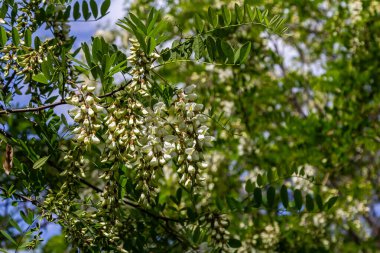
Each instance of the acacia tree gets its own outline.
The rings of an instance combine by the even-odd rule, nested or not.
[[[268,2],[267,6],[248,3],[242,5],[226,4],[203,1],[182,1],[178,4],[168,3],[164,14],[137,0],[125,18],[119,21],[117,30],[105,31],[75,49],[75,38],[70,35],[69,21],[83,22],[101,18],[107,14],[110,2],[80,1],[17,1],[5,0],[1,7],[0,19],[3,24],[0,29],[2,98],[2,143],[5,173],[0,177],[2,197],[11,201],[21,213],[12,217],[3,213],[3,247],[22,249],[36,247],[41,239],[39,228],[48,222],[59,223],[70,249],[93,252],[183,252],[322,251],[356,251],[374,248],[376,244],[374,215],[368,212],[368,203],[376,203],[376,180],[367,181],[378,174],[376,127],[378,115],[376,77],[378,25],[376,5],[372,3],[362,9],[348,1],[346,5],[325,1],[304,4],[297,1]],[[284,62],[280,46],[295,50],[300,55],[293,66]],[[269,15],[267,9],[287,16],[292,36],[285,35],[284,19],[277,15]],[[52,39],[41,40],[36,34],[38,30],[45,27],[51,31]],[[72,105],[69,118],[55,110],[65,104]],[[14,108],[14,102],[21,96],[28,99],[26,108]],[[116,33],[130,38],[129,43],[113,44]],[[325,58],[320,67],[325,73],[315,75],[311,67]],[[51,240],[45,249],[48,253],[61,242]],[[351,42],[357,45],[354,52],[346,52]],[[342,198],[334,207],[339,194]],[[348,25],[341,20],[353,21]]]

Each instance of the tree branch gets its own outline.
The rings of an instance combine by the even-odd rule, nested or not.
[[[14,113],[33,112],[37,111],[41,111],[45,109],[57,107],[56,106],[67,104],[67,102],[63,99],[59,102],[54,103],[46,105],[45,105],[38,107],[34,107],[15,109],[8,109],[2,110],[0,111],[0,115]],[[110,92],[99,96],[99,98],[103,98],[112,96],[118,92],[124,89],[128,85],[133,81],[131,80],[125,84],[114,90]]]
[[[38,200],[32,199],[28,197],[17,193],[15,193],[11,194],[21,199],[26,202],[30,202],[35,205],[39,205],[41,203]],[[7,193],[7,190],[3,187],[0,186],[0,190],[4,192],[5,193]]]

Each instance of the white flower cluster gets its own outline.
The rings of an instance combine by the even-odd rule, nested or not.
[[[200,219],[201,222],[206,221],[206,226],[210,231],[211,229],[211,238],[215,245],[220,251],[217,252],[228,252],[228,247],[227,243],[230,238],[230,234],[228,230],[227,229],[229,225],[229,221],[225,214],[208,213]]]
[[[104,109],[104,108],[98,104],[99,100],[93,93],[95,86],[87,84],[83,84],[79,90],[79,94],[75,94],[71,96],[66,98],[67,103],[76,106],[73,110],[70,111],[70,114],[73,118],[75,122],[80,124],[72,132],[77,135],[76,141],[81,142],[87,145],[92,143],[95,144],[100,144],[100,139],[96,135],[97,131],[101,128],[101,123],[99,117],[96,115]]]
[[[361,0],[353,0],[355,1],[350,1],[348,5],[349,10],[351,15],[351,20],[353,24],[357,23],[357,22],[361,21],[361,13],[363,9]]]
[[[275,221],[272,226],[272,224],[268,224],[261,233],[253,235],[253,240],[257,242],[256,243],[260,241],[260,244],[261,248],[266,249],[268,250],[273,248],[276,244],[278,244],[280,237],[280,230],[279,225]]]
[[[140,45],[136,39],[130,39],[131,45],[130,51],[131,55],[127,58],[133,66],[131,71],[132,77],[132,83],[128,87],[129,90],[133,92],[137,92],[141,95],[145,96],[149,96],[148,90],[151,86],[147,79],[149,75],[149,71],[154,60],[160,57],[157,53],[153,53],[149,56],[146,56],[144,52],[140,49]]]
[[[205,179],[201,176],[202,171],[208,167],[203,155],[204,147],[210,146],[214,138],[208,135],[208,128],[205,124],[208,119],[206,115],[202,114],[203,105],[196,103],[197,96],[194,92],[196,86],[194,84],[177,90],[170,104],[166,104],[150,93],[149,73],[151,65],[158,56],[154,53],[147,57],[141,50],[136,40],[131,40],[131,55],[128,59],[132,65],[132,81],[124,90],[117,93],[115,101],[104,108],[98,104],[99,99],[92,94],[96,87],[90,82],[85,83],[79,90],[80,95],[74,95],[66,100],[76,107],[71,113],[74,119],[80,125],[72,131],[77,135],[77,140],[86,144],[96,144],[101,143],[96,134],[103,124],[106,129],[104,134],[105,146],[101,161],[105,163],[112,163],[112,167],[100,177],[108,181],[113,175],[112,171],[118,168],[118,162],[122,163],[136,174],[137,184],[136,188],[141,192],[139,203],[149,205],[154,201],[158,191],[158,184],[162,174],[162,168],[166,166],[175,167],[179,182],[190,190],[195,190],[197,186],[202,185]],[[107,113],[103,116],[96,114],[105,109]],[[151,106],[152,100],[157,102]]]

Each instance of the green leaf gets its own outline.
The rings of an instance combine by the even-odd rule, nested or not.
[[[214,39],[210,36],[208,37],[207,37],[206,41],[207,51],[211,61],[214,61],[216,57],[216,44]]]
[[[32,43],[32,34],[30,30],[30,29],[27,28],[25,31],[25,46],[26,46],[30,47]]]
[[[12,38],[13,44],[17,46],[18,44],[19,46],[20,41],[19,34],[17,28],[13,27],[12,28]]]
[[[247,180],[245,185],[245,189],[247,193],[253,193],[255,187],[254,186],[254,185],[251,180]]]
[[[261,188],[255,188],[253,194],[254,207],[260,207],[260,206],[262,202],[262,193]]]
[[[146,38],[147,52],[146,52],[148,56],[152,53],[153,53],[154,50],[156,46],[156,42],[155,39],[149,36],[147,37]]]
[[[4,19],[8,11],[8,3],[6,2],[4,2],[0,9],[0,18],[3,19]]]
[[[331,209],[334,205],[338,199],[340,197],[336,196],[331,197],[329,200],[328,200],[326,204],[327,210]]]
[[[11,244],[17,245],[16,241],[5,231],[4,230],[0,230],[0,231],[3,235],[5,237],[10,241],[13,243]]]
[[[269,26],[271,26],[277,22],[280,18],[280,15],[276,15],[272,17],[269,22]]]
[[[309,194],[307,194],[306,197],[306,209],[311,212],[312,211],[314,210],[314,202],[312,196]]]
[[[43,73],[42,72],[36,75],[33,75],[32,80],[45,84],[48,84],[49,81]]]
[[[295,206],[298,210],[301,210],[303,204],[303,200],[301,191],[299,189],[295,189],[297,190],[294,190],[294,194]]]
[[[147,35],[147,29],[143,22],[135,15],[133,13],[129,13],[129,15],[135,25],[139,30],[143,32],[144,35]]]
[[[85,20],[87,20],[91,17],[91,13],[89,11],[89,6],[87,2],[88,1],[83,1],[82,4],[82,13]]]
[[[221,47],[225,56],[227,57],[229,63],[233,63],[234,57],[234,51],[231,45],[226,41],[222,40],[221,43]]]
[[[215,10],[213,8],[209,7],[208,10],[208,19],[210,24],[215,28],[218,26],[218,17]]]
[[[222,8],[222,14],[224,22],[225,25],[229,25],[231,22],[231,13],[229,9],[228,9],[226,5],[223,5]]]
[[[267,177],[268,183],[272,183],[274,179],[273,171],[272,168],[269,168],[267,172]]]
[[[280,195],[282,203],[285,208],[288,208],[289,200],[287,187],[284,185],[283,184],[280,190]]]
[[[239,242],[241,241],[233,238],[231,238],[230,240],[229,238],[228,245],[232,248],[238,248],[242,246],[241,242]]]
[[[251,42],[246,42],[246,43],[242,45],[239,49],[239,56],[237,62],[237,63],[241,64],[245,62],[247,59],[251,50]]]
[[[22,230],[18,224],[14,219],[10,218],[9,222],[10,222],[11,225],[15,228],[16,228],[21,234]]]
[[[258,174],[257,179],[257,185],[259,186],[263,186],[264,182],[263,183],[264,179],[263,181],[263,176],[260,174]]]
[[[202,33],[204,28],[204,23],[200,16],[197,14],[195,14],[195,26],[198,33]]]
[[[81,46],[85,56],[86,60],[89,66],[90,64],[91,66],[92,61],[91,54],[90,55],[89,45],[88,47],[87,43],[82,43]]]
[[[193,230],[192,237],[193,242],[197,243],[199,241],[201,233],[200,227],[198,226]]]
[[[202,57],[203,51],[203,42],[200,36],[196,36],[194,39],[192,47],[195,54],[195,59],[198,60]]]
[[[50,156],[45,156],[41,158],[36,161],[33,166],[33,169],[38,169],[44,165],[46,163]]]
[[[29,225],[31,225],[33,222],[33,213],[29,211],[29,210],[28,208],[27,213],[26,215],[23,211],[20,211],[20,215],[25,222]],[[32,215],[29,214],[32,213]]]
[[[67,6],[65,11],[63,15],[63,19],[66,20],[70,17],[71,9],[72,8],[70,4],[69,6]]]
[[[101,8],[101,16],[107,15],[106,14],[110,6],[110,0],[106,0],[102,3]]]
[[[97,4],[95,0],[90,0],[90,5],[91,11],[94,17],[97,18],[98,14],[98,8]]]
[[[176,192],[176,198],[179,204],[181,202],[182,196],[182,188],[178,188]]]
[[[322,211],[323,211],[323,205],[324,207],[323,202],[321,196],[319,194],[315,194],[315,200],[319,210]]]
[[[275,188],[271,186],[267,189],[267,203],[268,207],[273,207],[275,198]]]
[[[1,47],[5,46],[8,39],[5,28],[2,26],[0,26],[0,46],[3,46]]]
[[[256,16],[256,14],[255,9],[251,10],[253,9],[247,4],[245,4],[244,7],[245,16],[248,17],[249,21],[252,21],[250,22],[254,21],[254,20]]]
[[[74,5],[73,14],[74,20],[78,20],[81,16],[80,10],[80,6],[79,2],[76,2]]]
[[[236,19],[237,23],[242,23],[244,18],[244,13],[242,8],[236,3],[235,4],[235,11]]]
[[[35,36],[34,41],[34,46],[36,49],[37,50],[38,50],[41,44],[41,41],[39,37],[37,36]]]
[[[150,11],[146,25],[147,33],[149,36],[155,29],[155,25],[159,16],[159,12],[152,8]]]

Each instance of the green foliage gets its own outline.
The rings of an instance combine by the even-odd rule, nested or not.
[[[377,251],[378,244],[375,206],[378,202],[379,100],[379,4],[375,1],[261,1],[240,3],[184,0],[175,5],[169,2],[162,12],[152,8],[149,2],[135,1],[113,32],[106,31],[77,47],[76,39],[70,32],[69,22],[83,22],[101,19],[109,12],[111,1],[22,1],[4,0],[0,5],[0,124],[2,159],[5,173],[0,174],[0,195],[6,206],[18,212],[1,217],[0,246],[12,250],[29,250],[41,247],[41,227],[51,222],[62,226],[62,235],[53,237],[42,248],[43,252],[171,252],[243,252],[255,250],[263,252],[358,252]],[[53,108],[70,104],[70,117]],[[38,37],[38,31],[45,28],[51,33],[49,38]],[[115,40],[115,34],[123,34],[121,40]],[[22,108],[16,104],[23,98]]]

